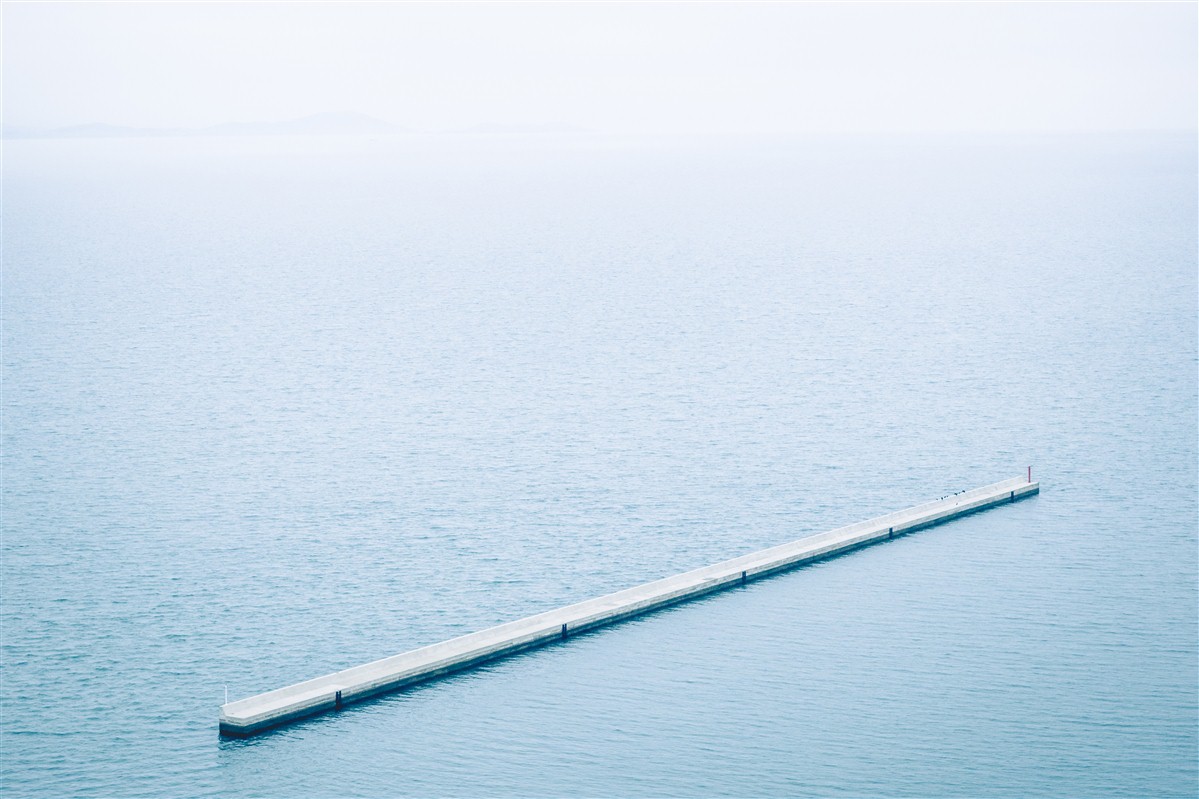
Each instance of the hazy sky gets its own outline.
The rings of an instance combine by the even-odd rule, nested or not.
[[[860,130],[1059,130],[1195,128],[1197,112],[1197,5],[1188,3],[686,4],[682,3],[431,4],[201,3],[3,3],[3,113],[6,126],[53,126],[92,122],[142,126],[198,126],[230,121],[279,120],[327,110],[357,110],[415,129],[444,129],[483,123],[518,124],[557,123],[615,132],[764,132]]]

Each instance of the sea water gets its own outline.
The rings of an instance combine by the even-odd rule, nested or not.
[[[637,139],[589,135],[5,141],[3,156],[3,346],[2,781],[4,796],[1193,796],[1197,793],[1197,200],[1195,135]],[[248,740],[218,739],[217,706],[232,700],[1016,475],[1031,465],[1043,493],[1034,498]]]

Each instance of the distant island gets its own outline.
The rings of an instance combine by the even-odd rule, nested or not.
[[[419,132],[359,112],[345,111],[341,112],[323,112],[289,120],[273,122],[230,122],[205,127],[177,128],[138,127],[93,123],[51,128],[5,127],[2,134],[4,139],[47,139],[240,136],[380,135],[410,134]],[[553,123],[531,124],[510,124],[482,123],[470,127],[438,131],[447,135],[584,134],[592,132],[575,126]]]
[[[447,130],[446,133],[459,134],[482,134],[486,135],[501,134],[586,134],[592,132],[587,129],[571,125],[551,123],[537,124],[509,124],[484,123],[465,128]]]
[[[118,138],[141,137],[226,136],[287,135],[354,135],[403,133],[408,131],[383,120],[357,112],[324,112],[294,119],[276,122],[233,122],[198,128],[152,128],[121,126],[96,123],[45,129],[21,128],[6,128],[3,133],[4,138]]]

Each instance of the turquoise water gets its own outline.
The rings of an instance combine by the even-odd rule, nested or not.
[[[1194,136],[1161,136],[653,141],[591,138],[5,141],[3,225],[3,791],[6,796],[804,796],[1193,796],[1198,789],[1196,157]],[[218,739],[215,719],[226,688],[234,699],[1021,473],[1032,463],[1041,496],[244,742]]]

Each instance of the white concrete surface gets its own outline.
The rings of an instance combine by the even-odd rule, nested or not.
[[[572,634],[603,625],[882,540],[1037,493],[1040,485],[1021,476],[747,555],[575,604],[223,705],[220,710],[219,727],[223,735],[245,736],[377,694],[390,691],[490,660],[568,637]]]

